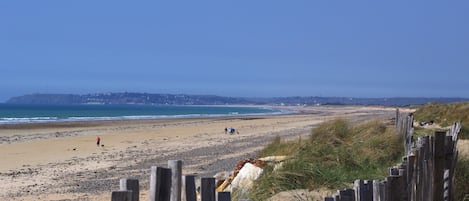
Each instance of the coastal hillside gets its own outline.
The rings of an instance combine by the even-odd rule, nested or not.
[[[469,101],[469,99],[459,98],[362,98],[340,97],[300,97],[296,96],[292,97],[266,97],[262,98],[232,97],[209,95],[168,94],[136,93],[126,93],[115,93],[77,94],[30,94],[10,98],[6,103],[17,104],[135,104],[158,105],[224,105],[243,104],[266,105],[371,105],[394,106],[407,106],[420,105],[431,102],[448,103],[462,101]]]

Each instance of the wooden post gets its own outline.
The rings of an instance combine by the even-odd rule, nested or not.
[[[445,164],[444,185],[445,191],[444,193],[445,201],[448,201],[453,200],[453,195],[452,191],[453,187],[453,179],[452,181],[454,171],[455,169],[455,164],[453,160],[457,160],[454,157],[454,148],[455,144],[453,140],[452,131],[450,130],[448,135],[446,136],[445,141],[445,153],[446,151],[445,158]]]
[[[379,183],[379,188],[380,196],[379,194],[380,200],[381,201],[386,201],[387,197],[386,196],[386,191],[387,181],[383,181]]]
[[[380,183],[382,183],[378,180],[373,180],[373,186],[372,184],[373,190],[373,201],[383,201],[385,200],[381,200],[380,193]]]
[[[373,197],[373,181],[355,180],[354,184],[355,198],[356,201],[372,201]]]
[[[402,176],[389,176],[387,177],[386,194],[386,201],[402,201],[402,182],[403,184]]]
[[[229,192],[218,192],[217,195],[218,193],[217,197],[217,201],[231,201],[231,193]]]
[[[150,201],[170,201],[171,181],[171,169],[152,166],[151,168],[150,189]]]
[[[171,169],[171,192],[170,201],[181,201],[181,187],[182,167],[182,161],[180,160],[169,160],[168,163],[168,168]]]
[[[365,194],[364,192],[365,197],[365,201],[373,201],[373,180],[368,180],[364,182],[365,186]]]
[[[150,201],[156,201],[157,187],[156,182],[157,184],[157,166],[152,166],[150,172],[150,191],[149,193]]]
[[[365,191],[364,185],[364,181],[362,180],[355,180],[354,183],[355,197],[356,201],[364,201],[364,189]]]
[[[444,199],[443,193],[444,191],[444,178],[445,156],[445,138],[446,132],[435,132],[434,137],[434,150],[433,154],[434,158],[433,165],[433,200],[436,201],[443,201]]]
[[[132,191],[113,191],[111,194],[111,201],[133,201],[132,198]]]
[[[355,191],[352,189],[346,189],[341,191],[340,192],[340,200],[343,201],[355,201]]]
[[[414,195],[415,191],[416,191],[415,182],[416,179],[415,174],[415,169],[416,167],[415,162],[416,158],[415,154],[413,154],[408,156],[407,167],[407,194],[408,200],[413,201],[416,199]]]
[[[340,196],[340,191],[338,190],[335,196],[333,197],[335,197],[335,201],[341,201]]]
[[[138,179],[132,178],[123,178],[121,179],[120,180],[120,190],[123,191],[129,190],[132,191],[132,201],[139,201],[139,183]]]
[[[216,189],[215,182],[215,178],[202,178],[201,181],[201,201],[215,201],[215,187]]]
[[[196,191],[195,180],[195,176],[193,175],[186,175],[182,177],[182,200],[185,201],[195,201],[197,200]]]
[[[431,175],[432,167],[432,145],[432,137],[428,136],[424,136],[423,139],[423,156],[421,160],[422,160],[423,166],[422,179],[423,177],[422,182],[421,187],[422,185],[422,192],[421,190],[422,196],[421,200],[432,200],[432,195],[433,197],[432,190],[432,173]]]

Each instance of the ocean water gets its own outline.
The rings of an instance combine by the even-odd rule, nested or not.
[[[139,105],[29,105],[7,104],[0,104],[0,124],[36,123],[45,122],[78,121],[113,120],[138,119],[180,118],[185,117],[200,117],[223,116],[251,115],[268,114],[279,114],[285,112],[268,108],[256,107],[240,107],[218,106],[161,106]]]

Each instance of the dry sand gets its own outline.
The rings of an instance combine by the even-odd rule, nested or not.
[[[257,116],[147,120],[58,123],[0,126],[0,200],[110,200],[111,191],[119,188],[118,179],[124,177],[135,177],[140,180],[141,192],[141,199],[148,199],[148,182],[150,166],[166,166],[167,160],[183,160],[183,174],[197,174],[201,176],[211,176],[216,172],[232,170],[237,160],[254,157],[258,150],[276,136],[280,136],[284,139],[292,139],[308,135],[312,128],[321,122],[338,117],[358,121],[374,118],[391,119],[395,113],[393,108],[371,107],[323,107],[287,107],[299,113],[287,115]],[[234,127],[240,134],[231,135],[223,133],[225,127]],[[96,147],[96,136],[101,136],[103,147]]]

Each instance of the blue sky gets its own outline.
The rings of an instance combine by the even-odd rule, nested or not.
[[[285,96],[407,97],[469,97],[469,1],[325,1],[321,0],[295,1],[262,0],[256,1],[47,1],[16,1],[0,1],[0,103],[10,97],[31,93],[64,93],[131,92],[205,94],[250,97]]]

